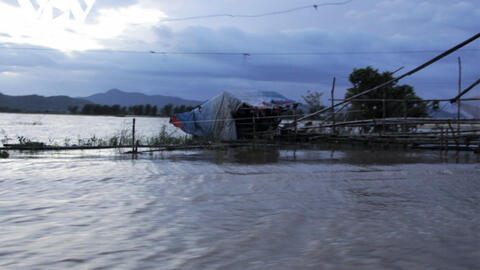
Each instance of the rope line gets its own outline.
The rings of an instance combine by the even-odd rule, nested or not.
[[[303,6],[287,9],[285,10],[275,11],[264,13],[247,15],[243,14],[227,14],[229,13],[221,14],[214,14],[206,15],[194,16],[179,18],[165,19],[161,21],[169,22],[180,21],[194,20],[212,18],[224,17],[233,18],[256,18],[269,16],[280,15],[294,12],[306,9],[313,9],[318,10],[319,7],[328,6],[334,6],[347,5],[354,0],[347,0],[349,1],[336,2],[320,3]]]
[[[126,50],[104,49],[97,50],[90,50],[78,53],[122,53],[143,54],[176,55],[193,55],[216,56],[240,56],[244,57],[249,56],[317,56],[340,55],[365,55],[400,54],[411,54],[434,53],[442,52],[444,50],[436,49],[412,50],[384,51],[324,51],[296,52],[295,51],[289,52],[254,52],[216,51],[172,51],[150,50]],[[58,52],[58,50],[52,48],[36,47],[16,46],[10,43],[0,43],[0,49],[15,50],[49,51]],[[480,48],[465,48],[458,51],[469,52],[476,52],[480,51]]]

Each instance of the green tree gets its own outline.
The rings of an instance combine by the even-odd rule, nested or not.
[[[157,105],[153,105],[155,106],[152,106],[151,111],[151,115],[157,115],[158,109]]]
[[[93,104],[85,104],[83,108],[82,109],[82,114],[87,114],[85,115],[93,114],[93,110],[94,106]]]
[[[132,108],[133,114],[136,115],[144,115],[144,105],[134,105]]]
[[[175,106],[175,108],[173,110],[175,114],[180,113],[186,112],[186,106],[184,105],[178,105],[180,106]]]
[[[409,85],[399,85],[395,82],[386,86],[356,98],[359,101],[353,101],[349,109],[349,120],[383,118],[385,112],[385,117],[404,117],[405,105],[401,102],[386,102],[378,101],[374,102],[368,101],[361,101],[361,99],[406,99],[411,100],[406,103],[407,117],[425,117],[428,115],[427,110],[427,104],[423,102],[414,102],[422,100],[415,93],[414,88]],[[345,98],[349,98],[366,90],[371,89],[394,78],[393,73],[388,71],[381,73],[377,70],[369,66],[361,69],[356,69],[350,74],[349,79],[353,86],[346,91]]]
[[[69,105],[68,110],[71,114],[76,114],[78,111],[79,107],[77,106],[70,106]]]
[[[152,106],[149,104],[148,103],[145,107],[145,112],[144,110],[145,115],[151,115]]]
[[[170,116],[172,114],[173,110],[173,104],[166,104],[161,110],[161,114],[164,116]]]
[[[121,109],[120,105],[116,104],[114,104],[111,108],[111,114],[114,115],[120,115],[121,113]]]

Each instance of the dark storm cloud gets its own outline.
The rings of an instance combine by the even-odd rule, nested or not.
[[[425,36],[414,39],[404,39],[399,42],[399,37],[387,37],[377,36],[366,32],[334,33],[321,30],[311,30],[259,35],[246,33],[236,29],[220,29],[216,30],[200,27],[188,28],[173,34],[171,30],[161,27],[158,32],[161,40],[169,40],[163,47],[189,52],[207,50],[229,52],[242,52],[251,53],[251,56],[244,57],[238,56],[215,56],[195,57],[196,62],[206,62],[199,73],[193,75],[215,77],[234,77],[249,80],[318,83],[326,83],[334,76],[339,76],[342,84],[348,84],[347,79],[349,73],[355,68],[359,68],[371,65],[383,71],[388,70],[392,71],[404,65],[408,69],[420,64],[433,57],[441,51],[448,48],[461,40],[443,40],[439,38],[436,43],[431,43],[432,36]],[[421,92],[426,92],[428,84],[446,85],[446,81],[455,81],[456,57],[448,57],[417,76],[413,81],[422,85]],[[290,52],[302,53],[315,52],[325,53],[324,55],[308,56],[275,56],[255,55],[255,53],[270,53]],[[462,51],[457,55],[463,55],[468,58],[478,56],[478,52]],[[447,87],[436,87],[437,93],[448,91]],[[473,69],[466,71],[466,78],[474,76]],[[223,70],[214,70],[215,65],[230,67]],[[179,72],[178,76],[184,76],[184,72]],[[169,72],[170,77],[176,72]],[[462,36],[463,40],[469,36]]]
[[[24,47],[14,46],[10,45],[10,48],[2,48],[0,51],[0,65],[8,66],[23,67],[39,67],[43,66],[50,67],[56,67],[61,60],[61,59],[65,59],[66,56],[60,52],[53,50],[44,50],[41,48],[35,47],[31,49],[24,49]]]
[[[315,12],[311,11],[257,20],[207,20],[167,24],[158,23],[155,27],[145,27],[152,35],[133,38],[126,34],[114,40],[101,41],[110,48],[120,48],[144,53],[115,51],[83,52],[64,54],[52,51],[0,50],[1,69],[7,71],[19,71],[23,79],[0,80],[0,91],[8,85],[20,91],[36,91],[31,89],[48,89],[43,94],[68,94],[80,96],[114,88],[203,99],[227,89],[254,89],[277,90],[292,98],[298,98],[307,90],[327,91],[331,86],[331,80],[336,75],[339,97],[349,87],[348,76],[354,68],[372,66],[383,71],[392,71],[404,65],[406,71],[424,62],[440,52],[430,50],[445,50],[478,32],[475,18],[479,17],[480,5],[462,1],[395,1],[354,1],[351,5]],[[464,65],[464,85],[478,78],[477,63],[480,58],[479,51],[463,50],[408,78],[400,83],[411,83],[422,97],[450,97],[455,91],[457,76],[457,56],[462,56]],[[195,1],[168,3],[147,1],[152,7],[169,4],[170,17],[195,15],[201,13],[215,12],[234,8],[220,1],[208,6]],[[237,55],[201,55],[149,54],[150,50],[161,52],[213,52],[240,53]],[[105,1],[97,0],[95,11],[103,7],[122,7],[137,3],[137,1]],[[250,10],[269,10],[267,3],[256,1],[246,1]],[[321,53],[318,55],[263,55],[266,53]],[[290,6],[291,2],[279,1],[280,8]],[[480,49],[479,41],[465,49]],[[155,42],[146,43],[145,38],[155,38]],[[136,33],[138,29],[132,26],[129,33]],[[301,1],[300,5],[311,1]],[[99,14],[94,12],[93,19]]]

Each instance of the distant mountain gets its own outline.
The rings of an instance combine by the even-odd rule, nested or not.
[[[461,108],[463,113],[472,118],[480,118],[480,105],[470,104],[466,103],[461,104]]]
[[[480,100],[474,100],[470,101],[465,101],[461,102],[461,110],[463,114],[470,118],[480,118]],[[480,96],[470,96],[470,98],[480,98]]]
[[[472,101],[465,101],[461,102],[461,113],[460,117],[463,118],[480,118],[480,100],[476,101],[476,100]],[[457,103],[453,103],[455,104],[448,104],[451,105],[437,112],[433,111],[429,111],[429,115],[433,117],[434,118],[457,118]]]
[[[152,105],[156,105],[161,108],[168,104],[172,104],[175,106],[179,105],[194,106],[198,105],[202,103],[201,101],[189,100],[184,99],[176,97],[169,96],[155,95],[146,95],[142,93],[129,92],[125,92],[117,89],[112,89],[104,93],[96,94],[86,97],[81,98],[97,104],[106,105],[112,105],[117,104],[122,106],[143,105],[148,104]]]
[[[72,98],[67,96],[55,96],[47,97],[36,95],[19,96],[15,96],[5,95],[0,93],[0,108],[5,109],[17,110],[27,112],[67,112],[69,107],[73,106],[77,106],[81,108],[86,104],[88,104],[92,102],[85,100],[76,98]]]
[[[447,119],[452,118],[450,119],[455,119],[457,118],[457,114],[456,112],[452,112],[445,110],[440,110],[436,111],[430,110],[429,109],[428,114],[431,118],[440,119]],[[460,116],[462,118],[470,118],[463,113],[461,113]]]

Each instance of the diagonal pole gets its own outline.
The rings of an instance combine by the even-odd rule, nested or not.
[[[480,38],[480,33],[478,33],[473,36],[459,44],[444,52],[435,57],[421,65],[398,77],[394,78],[371,89],[362,92],[332,106],[307,115],[298,119],[297,121],[301,121],[330,110],[335,107],[340,106],[351,101],[352,100],[371,92],[377,90],[390,84],[398,81],[419,71],[427,67],[445,57],[463,47],[479,38]],[[462,95],[458,95],[460,96],[455,99],[457,99]],[[480,80],[477,82],[480,83]]]
[[[457,102],[461,97],[467,93],[472,89],[479,84],[480,84],[480,79],[479,79],[467,88],[464,90],[454,98],[450,100],[450,104],[451,102],[452,104]]]

